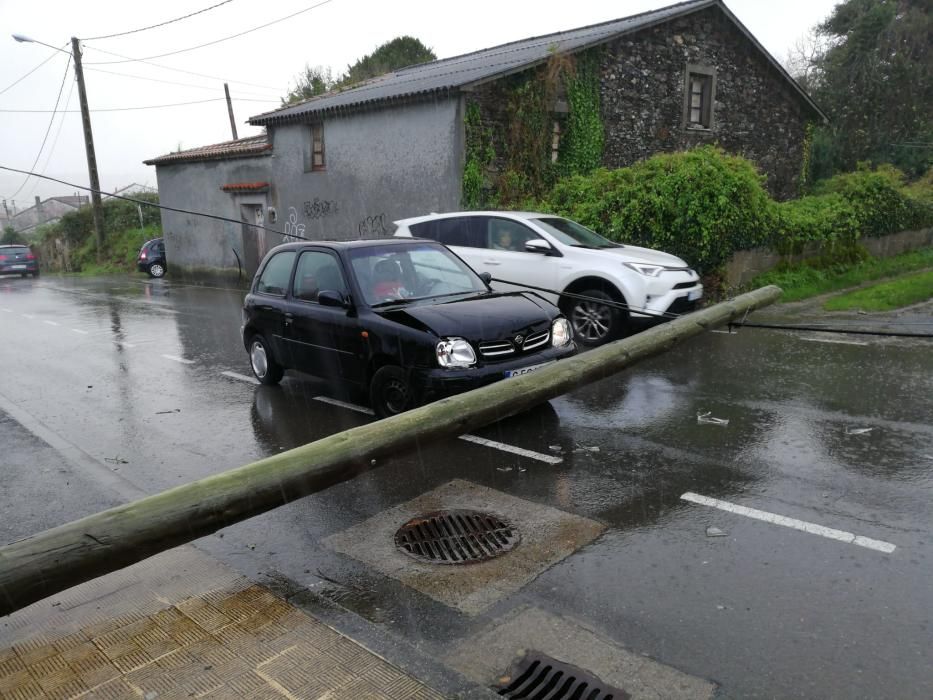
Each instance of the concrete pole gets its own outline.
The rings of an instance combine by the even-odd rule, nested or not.
[[[644,359],[664,352],[682,341],[745,316],[750,311],[776,302],[782,292],[777,286],[768,286],[553,364],[529,375],[513,378],[426,405],[384,420],[372,422],[225,472],[89,516],[0,547],[0,615],[5,615],[70,587],[121,568],[328,487],[349,480],[409,450],[441,438],[459,435],[525,410],[584,385],[612,375]]]
[[[236,126],[228,84],[224,82],[224,88],[229,117],[233,140],[237,140],[238,138]]]
[[[98,172],[83,72],[80,43],[78,38],[72,37],[72,52],[75,74],[79,91],[79,98],[88,167],[96,241],[97,259],[101,261],[104,243],[103,215]]]

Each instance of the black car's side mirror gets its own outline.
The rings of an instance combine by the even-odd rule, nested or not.
[[[541,239],[532,239],[525,242],[525,252],[538,253],[546,255],[550,255],[552,250],[551,246],[545,241]]]
[[[347,300],[341,292],[334,290],[323,290],[318,293],[317,298],[318,303],[322,306],[335,307],[347,307]]]
[[[479,276],[482,281],[488,286],[492,283],[492,274],[488,272],[482,272]]]

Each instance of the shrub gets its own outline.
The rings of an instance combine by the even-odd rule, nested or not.
[[[682,257],[695,267],[710,271],[724,263],[733,252],[769,241],[775,229],[775,207],[762,186],[764,179],[747,159],[727,154],[719,147],[705,146],[691,151],[658,155],[629,167],[611,171],[600,169],[587,176],[574,176],[559,182],[552,190],[544,207],[578,221],[613,240],[661,249]]]
[[[837,175],[817,185],[816,194],[838,194],[845,198],[858,220],[862,235],[877,236],[933,225],[933,206],[911,196],[905,188],[903,173],[889,165],[883,165],[872,171],[863,167],[854,172]]]
[[[796,254],[800,252],[804,244],[811,243],[827,244],[830,249],[853,246],[858,239],[861,229],[861,223],[849,200],[837,193],[809,196],[777,204],[776,229],[773,244],[781,254]]]

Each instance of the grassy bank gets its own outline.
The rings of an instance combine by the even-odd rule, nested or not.
[[[840,265],[823,268],[818,268],[804,264],[776,269],[754,278],[750,284],[752,288],[775,283],[784,290],[781,302],[796,301],[827,293],[855,287],[870,281],[899,276],[904,274],[933,268],[933,247],[920,250],[889,258],[871,258],[848,266]]]
[[[846,310],[860,310],[868,312],[893,310],[926,301],[933,297],[933,269],[917,274],[907,275],[891,281],[874,285],[829,299],[824,305],[824,309],[833,311]]]
[[[98,263],[96,245],[94,236],[88,237],[75,252],[73,259],[77,273],[83,276],[124,273],[135,271],[137,256],[142,245],[146,241],[161,236],[161,229],[157,226],[149,226],[141,229],[136,228],[110,232],[106,235],[103,255]]]

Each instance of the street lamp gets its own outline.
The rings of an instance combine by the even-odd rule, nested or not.
[[[92,209],[95,230],[98,263],[101,259],[103,244],[103,216],[98,173],[83,72],[79,39],[75,37],[71,38],[72,51],[70,52],[24,35],[15,33],[11,35],[14,40],[21,43],[36,43],[70,55],[74,62],[75,75],[79,91],[79,98],[91,191]]]

